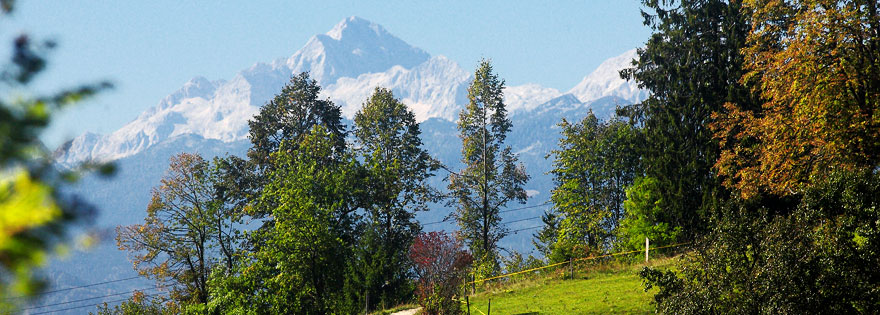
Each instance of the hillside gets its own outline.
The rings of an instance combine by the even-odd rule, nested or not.
[[[532,279],[516,280],[508,284],[498,285],[469,297],[472,314],[483,314],[487,312],[491,303],[491,314],[606,314],[610,313],[645,314],[654,312],[653,295],[657,292],[644,290],[644,285],[638,273],[645,266],[667,268],[677,258],[660,258],[647,263],[625,264],[614,263],[603,266],[583,266],[575,269],[574,279],[568,279],[569,275],[558,269],[545,275],[539,275]]]

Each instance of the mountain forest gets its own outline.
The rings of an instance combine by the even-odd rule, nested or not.
[[[643,267],[638,274],[657,312],[675,314],[729,314],[880,313],[880,2],[873,0],[642,0],[644,24],[653,34],[615,76],[645,90],[644,97],[628,103],[616,98],[608,111],[599,113],[598,107],[569,112],[542,129],[533,128],[510,109],[507,84],[488,58],[467,74],[449,129],[454,135],[441,154],[426,146],[436,134],[422,107],[410,104],[391,86],[371,86],[355,107],[327,97],[326,89],[340,89],[326,74],[305,70],[284,76],[284,84],[246,118],[244,150],[214,154],[175,152],[170,159],[159,159],[162,168],[133,224],[121,224],[107,233],[141,281],[163,287],[165,294],[134,291],[120,303],[91,309],[94,314],[362,314],[410,303],[419,304],[421,314],[463,314],[462,299],[485,279],[575,259],[645,249],[647,239],[652,247],[678,246],[674,268]],[[109,82],[88,83],[53,92],[37,91],[31,97],[18,97],[46,67],[47,53],[55,44],[18,36],[0,77],[3,93],[0,114],[0,314],[27,311],[27,301],[55,289],[40,272],[48,257],[72,245],[99,208],[71,188],[79,182],[121,173],[113,160],[78,159],[70,153],[78,142],[68,143],[67,151],[49,151],[38,138],[57,111],[113,87]],[[503,213],[545,205],[534,228],[513,228]],[[544,156],[532,163],[512,138],[554,139]],[[526,235],[528,249],[505,247],[503,238]],[[548,178],[549,194],[532,193],[530,182]],[[398,63],[414,66],[430,57],[421,51]],[[0,7],[7,16],[14,8],[14,2],[2,0]],[[419,216],[430,211],[439,222],[424,222]],[[442,223],[449,230],[426,230],[433,223]]]

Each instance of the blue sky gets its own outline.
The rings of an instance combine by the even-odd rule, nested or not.
[[[305,44],[312,35],[326,32],[345,17],[356,15],[382,25],[391,33],[433,55],[445,55],[469,71],[483,57],[492,59],[499,74],[511,85],[535,83],[565,91],[571,88],[605,59],[642,45],[651,33],[642,23],[639,0],[521,1],[237,1],[112,1],[73,1],[23,0],[12,17],[0,19],[0,43],[10,43],[13,36],[24,31],[35,37],[57,40],[59,47],[50,57],[49,69],[35,84],[39,91],[106,79],[116,84],[115,89],[61,113],[42,138],[51,148],[86,131],[107,134],[117,129],[195,76],[204,76],[209,79],[228,79],[253,64],[291,55]]]

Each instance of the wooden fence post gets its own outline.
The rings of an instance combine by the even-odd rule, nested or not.
[[[645,262],[647,263],[649,259],[649,240],[646,236],[645,249]]]
[[[465,296],[466,302],[467,307],[468,315],[471,315],[469,301],[469,297],[467,296]]]
[[[491,313],[491,298],[489,298],[488,301],[487,314],[485,315],[490,315]]]

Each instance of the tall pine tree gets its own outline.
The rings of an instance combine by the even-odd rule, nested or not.
[[[497,273],[500,269],[498,243],[509,231],[501,225],[500,209],[512,200],[525,203],[527,196],[523,186],[530,178],[509,146],[504,146],[505,138],[512,125],[503,102],[503,94],[504,82],[495,74],[489,61],[483,60],[474,74],[474,79],[468,89],[469,104],[460,114],[458,125],[462,142],[462,162],[466,167],[458,173],[451,174],[449,187],[457,209],[454,215],[458,222],[462,235],[472,251],[475,261],[475,272],[479,277]]]

